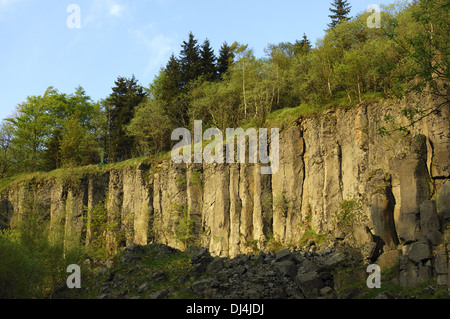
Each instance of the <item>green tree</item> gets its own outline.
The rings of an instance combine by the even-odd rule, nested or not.
[[[43,153],[45,144],[48,137],[52,130],[52,119],[50,115],[46,110],[43,97],[39,96],[27,97],[27,101],[18,106],[15,116],[6,119],[11,125],[12,134],[13,134],[11,149],[16,166],[18,171],[23,172],[31,172],[43,169],[44,165]]]
[[[126,160],[133,157],[134,145],[134,139],[126,134],[126,127],[131,121],[134,115],[134,110],[140,103],[144,101],[146,94],[142,86],[139,85],[134,75],[128,79],[120,76],[115,82],[115,87],[112,88],[113,92],[105,101],[105,105],[107,117],[108,132],[107,133],[108,162],[114,162]]]
[[[169,149],[170,143],[170,133],[172,129],[172,124],[170,119],[165,112],[164,109],[161,105],[161,101],[155,100],[157,99],[148,98],[136,108],[135,116],[127,127],[127,134],[133,137],[136,141],[138,149],[138,154],[141,156],[146,156],[160,152]]]
[[[83,128],[94,132],[98,131],[98,120],[100,116],[100,110],[98,104],[95,104],[80,85],[73,94],[68,95],[63,93],[59,93],[56,89],[52,88],[48,89],[44,97],[44,104],[46,105],[47,111],[50,115],[52,120],[52,129],[45,144],[44,159],[45,170],[52,170],[58,168],[62,165],[60,149],[64,131],[67,123],[75,113],[78,114],[80,124]]]
[[[0,178],[5,177],[12,173],[13,167],[12,168],[13,161],[11,149],[13,136],[13,129],[11,123],[7,122],[8,121],[3,121],[0,126]]]
[[[272,88],[274,91],[273,110],[281,108],[298,106],[299,102],[299,99],[297,95],[293,94],[294,88],[298,83],[293,82],[291,76],[290,72],[294,67],[295,56],[298,48],[297,44],[285,43],[281,43],[277,45],[271,45],[267,48],[266,52],[269,58],[267,61],[268,65],[266,69],[268,80],[273,84]],[[305,55],[307,52],[305,49]]]
[[[399,98],[411,93],[432,95],[436,99],[436,103],[430,108],[419,103],[411,104],[401,110],[407,121],[406,125],[397,123],[392,117],[389,121],[392,127],[389,131],[382,125],[379,129],[380,134],[385,135],[397,131],[408,132],[409,128],[444,107],[449,105],[448,83],[450,76],[449,68],[450,60],[449,49],[450,35],[448,31],[448,10],[450,6],[449,2],[445,0],[432,1],[426,0],[419,0],[409,4],[405,4],[399,9],[395,7],[388,8],[392,14],[386,29],[386,34],[396,52],[395,66],[389,70],[392,75],[390,92]]]
[[[151,93],[155,95],[155,98],[162,102],[162,107],[165,112],[177,127],[185,127],[189,124],[188,109],[188,103],[186,103],[188,93],[183,83],[183,77],[181,61],[173,54],[172,54],[164,70],[160,72],[159,76],[155,79],[154,83],[158,83],[156,87],[155,84]]]
[[[412,90],[422,92],[426,86],[429,93],[444,98],[449,102],[449,97],[448,92],[445,88],[448,84],[450,76],[450,45],[449,18],[450,2],[447,0],[421,0],[416,3],[417,8],[414,8],[413,17],[414,21],[420,25],[419,31],[413,36],[408,39],[414,51],[410,52],[411,57],[417,62],[415,67],[410,74],[417,74],[420,80],[416,85],[412,86]]]
[[[218,73],[217,75],[216,58],[214,52],[210,45],[210,43],[208,39],[206,39],[201,47],[200,52],[201,59],[200,64],[200,72],[204,79],[205,80],[209,81],[213,81],[217,79]]]
[[[297,40],[294,46],[295,55],[296,54],[306,54],[310,52],[312,48],[311,42],[310,41],[307,37],[305,33],[302,38],[302,40]]]
[[[192,92],[192,106],[190,111],[191,119],[202,120],[205,127],[211,126],[224,130],[229,127],[237,127],[244,116],[241,111],[242,95],[242,88],[239,77],[227,73],[223,76],[222,81],[210,82],[206,81],[196,87]]]
[[[219,54],[219,56],[217,62],[217,67],[220,79],[221,78],[222,78],[228,70],[234,60],[234,56],[233,49],[225,42],[224,42],[220,49]]]
[[[80,119],[81,110],[75,113],[74,113],[66,123],[65,129],[63,133],[60,145],[61,162],[63,166],[69,166],[69,167],[99,163],[100,159],[100,148],[98,140],[95,137],[86,127],[82,126]]]
[[[340,23],[343,22],[350,20],[349,14],[351,10],[351,7],[347,0],[333,0],[335,1],[330,4],[333,6],[329,9],[332,14],[328,16],[332,19],[332,21],[329,25],[328,23],[329,28],[333,28]]]
[[[187,88],[190,81],[194,80],[202,74],[202,61],[200,50],[198,43],[191,31],[188,37],[188,41],[183,41],[182,48],[180,55],[180,61],[183,87]]]

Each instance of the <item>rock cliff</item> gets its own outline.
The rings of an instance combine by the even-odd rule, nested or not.
[[[13,227],[24,217],[30,205],[49,222],[52,230],[62,230],[66,245],[89,244],[94,235],[92,216],[98,207],[103,207],[107,226],[104,230],[108,250],[115,251],[132,243],[144,245],[150,242],[157,242],[182,249],[192,242],[205,247],[215,256],[229,257],[274,246],[296,246],[304,244],[320,247],[330,246],[340,242],[362,248],[368,260],[383,267],[399,266],[399,282],[407,287],[434,278],[441,284],[450,286],[449,267],[450,243],[448,225],[450,218],[450,136],[449,107],[445,106],[411,127],[408,135],[397,132],[389,136],[381,136],[378,131],[388,114],[401,121],[400,109],[417,102],[411,98],[398,102],[388,101],[362,104],[355,108],[328,110],[319,116],[300,118],[296,122],[281,128],[280,140],[279,169],[275,175],[260,175],[260,164],[174,164],[170,159],[152,164],[123,165],[115,168],[86,170],[83,174],[71,176],[70,180],[57,178],[31,179],[6,188],[1,195],[0,218]],[[421,102],[431,108],[433,104],[432,98],[423,98]]]

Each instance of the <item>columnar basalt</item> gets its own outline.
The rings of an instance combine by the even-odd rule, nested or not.
[[[379,261],[386,267],[395,265],[396,259],[387,256],[400,256],[400,282],[405,285],[412,285],[438,275],[442,283],[448,278],[448,259],[450,244],[446,226],[450,218],[450,135],[449,108],[442,108],[411,127],[408,135],[397,133],[383,137],[378,132],[380,121],[387,114],[397,115],[401,121],[400,109],[412,102],[407,99],[400,102],[367,103],[356,108],[330,110],[319,116],[299,119],[280,133],[279,170],[273,175],[261,175],[261,164],[237,163],[227,164],[175,164],[169,159],[152,165],[140,164],[123,168],[111,168],[100,172],[83,174],[78,183],[66,184],[53,178],[38,181],[32,180],[5,189],[1,196],[0,214],[2,222],[13,227],[31,208],[39,207],[39,211],[55,231],[62,228],[68,246],[78,243],[89,244],[91,233],[89,226],[89,211],[98,204],[104,202],[107,215],[107,247],[111,252],[133,242],[143,245],[149,242],[158,242],[182,249],[192,243],[204,246],[214,255],[232,257],[258,249],[266,249],[268,241],[278,242],[282,246],[299,245],[301,238],[308,232],[322,235],[328,245],[341,241],[370,248],[367,256],[374,262]],[[337,217],[343,201],[354,201],[361,204],[361,209],[350,222],[351,234]],[[434,105],[431,99],[423,99],[427,106]]]

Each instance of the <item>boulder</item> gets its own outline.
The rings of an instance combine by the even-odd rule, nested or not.
[[[156,283],[161,282],[168,280],[168,278],[167,274],[163,271],[157,271],[152,275],[151,280],[152,281]]]
[[[150,287],[149,283],[145,283],[140,286],[139,287],[137,291],[139,292],[137,293],[143,293],[147,292],[150,288]]]
[[[386,300],[389,299],[394,299],[394,298],[390,293],[386,292],[382,292],[378,294],[374,299]]]
[[[221,258],[215,260],[208,265],[206,269],[206,273],[209,275],[211,275],[215,274],[224,268],[224,260]]]
[[[294,277],[297,273],[297,268],[294,262],[287,260],[279,262],[278,261],[275,265],[282,275],[290,277]]]
[[[192,285],[192,290],[197,294],[201,296],[203,295],[205,291],[210,289],[212,285],[212,280],[202,280],[200,281],[194,282]]]
[[[434,262],[435,264],[435,272],[438,274],[444,275],[448,274],[448,259],[447,255],[445,251],[445,248],[442,248],[437,251]]]
[[[387,250],[381,255],[379,257],[376,262],[376,263],[382,270],[393,267],[399,263],[400,252],[397,250]]]
[[[145,248],[141,246],[134,243],[132,243],[132,244],[125,248],[125,252],[129,252],[137,254],[142,254],[146,252]]]
[[[275,260],[278,262],[290,260],[292,260],[292,254],[289,249],[288,250],[287,248],[280,251],[275,254]]]
[[[320,289],[324,287],[324,283],[323,282],[316,271],[312,271],[304,274],[298,274],[295,278],[295,282],[302,291],[306,298],[311,299],[316,298],[320,296]]]
[[[133,264],[142,259],[141,257],[132,253],[128,252],[127,252],[123,255],[122,260],[122,262],[125,264],[129,264],[127,265]]]
[[[213,262],[215,260],[214,259],[206,249],[202,248],[198,254],[194,255],[191,259],[191,264],[193,265],[192,269],[192,273],[194,277],[199,278],[206,270],[209,264]]]
[[[334,268],[345,260],[345,255],[339,252],[335,252],[327,256],[326,260],[323,262],[323,266],[324,266],[327,268]]]
[[[408,254],[408,258],[414,263],[417,264],[425,260],[429,260],[432,256],[430,247],[428,243],[424,241],[417,241],[419,242],[415,242],[410,245],[410,249]]]
[[[163,299],[167,297],[169,293],[169,291],[164,289],[165,290],[161,290],[156,292],[150,296],[150,299]]]

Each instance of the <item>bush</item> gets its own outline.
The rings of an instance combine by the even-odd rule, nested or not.
[[[360,200],[352,198],[347,200],[342,201],[339,205],[339,211],[335,215],[337,226],[345,235],[353,239],[354,226],[363,221],[365,217],[362,204]]]
[[[5,230],[0,233],[0,299],[19,299],[44,298],[52,295],[55,290],[65,281],[68,276],[66,270],[68,265],[79,262],[82,251],[78,248],[70,251],[65,251],[63,237],[55,235],[50,239],[48,223],[43,220],[40,216],[33,211],[25,215],[26,217],[15,230]]]

